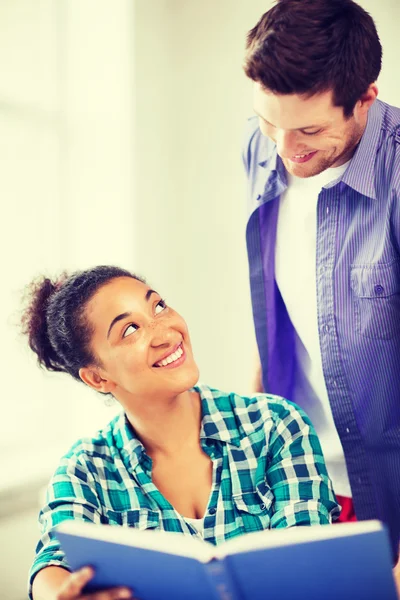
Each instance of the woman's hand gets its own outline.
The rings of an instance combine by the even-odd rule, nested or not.
[[[82,591],[85,586],[94,576],[93,568],[85,567],[71,574],[65,580],[56,596],[56,600],[134,600],[132,593],[128,588],[121,587],[93,593],[89,594],[82,594]]]

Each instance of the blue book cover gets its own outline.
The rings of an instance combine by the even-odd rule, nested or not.
[[[217,547],[201,540],[180,534],[154,530],[140,531],[132,528],[66,521],[57,527],[56,532],[71,568],[75,570],[87,565],[94,566],[95,576],[85,589],[86,593],[121,585],[130,587],[140,600],[322,600],[398,600],[392,573],[390,544],[386,530],[378,520],[341,524],[273,530],[251,533],[228,541]]]

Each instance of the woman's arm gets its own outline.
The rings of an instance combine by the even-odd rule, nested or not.
[[[301,525],[328,524],[339,516],[339,509],[326,468],[324,459],[318,437],[307,415],[295,404],[278,398],[276,402],[270,400],[270,407],[274,415],[275,425],[269,438],[268,459],[266,478],[274,496],[274,513],[271,520],[271,527],[287,527]]]
[[[116,588],[83,596],[82,591],[85,585],[92,579],[94,572],[90,567],[86,567],[74,573],[69,572],[63,568],[52,566],[43,569],[38,573],[33,582],[32,595],[34,600],[125,600],[133,598],[132,593],[128,588]]]
[[[36,549],[36,555],[30,573],[30,598],[37,599],[32,590],[38,595],[38,600],[50,598],[52,600],[56,598],[57,586],[70,577],[68,563],[56,535],[55,528],[65,520],[70,519],[100,523],[102,510],[92,477],[89,469],[85,462],[75,455],[71,455],[63,458],[48,487],[46,497],[46,503],[40,513],[39,519],[42,534]],[[45,587],[50,584],[49,590]]]

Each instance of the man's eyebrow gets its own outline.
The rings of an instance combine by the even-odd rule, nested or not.
[[[318,125],[310,125],[298,128],[295,128],[291,130],[293,131],[303,131],[309,129],[321,129],[327,126],[325,125],[327,124],[322,124]],[[274,127],[274,126],[255,110],[253,109],[255,114],[260,118],[266,123],[271,126]]]
[[[128,317],[133,313],[129,312],[125,312],[116,316],[112,321],[110,325],[108,330],[107,337],[108,339],[114,325],[118,322]],[[155,290],[150,289],[146,292],[145,296],[145,300],[148,301],[153,293],[158,294]]]

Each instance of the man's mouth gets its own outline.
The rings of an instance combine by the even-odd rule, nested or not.
[[[312,158],[316,153],[318,151],[312,151],[307,153],[294,155],[289,159],[291,162],[300,163],[306,162]]]
[[[182,345],[182,341],[175,350],[161,360],[157,362],[152,366],[157,367],[165,367],[169,365],[178,361],[181,359],[184,353]]]

